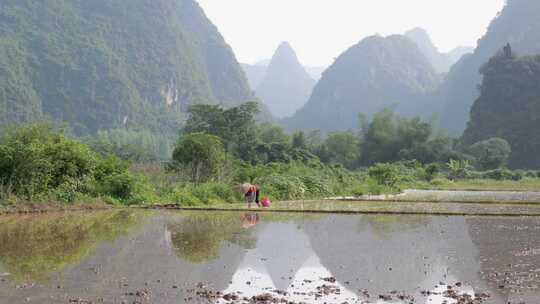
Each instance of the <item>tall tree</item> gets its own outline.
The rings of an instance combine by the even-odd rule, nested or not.
[[[188,111],[189,117],[183,130],[183,134],[198,133],[205,133],[217,136],[222,140],[226,150],[237,157],[246,161],[254,161],[256,157],[255,149],[258,143],[257,136],[257,129],[255,120],[255,116],[259,111],[257,102],[248,102],[235,107],[226,109],[221,106],[215,105],[193,105]]]

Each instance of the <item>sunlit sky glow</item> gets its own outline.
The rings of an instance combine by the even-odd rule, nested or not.
[[[304,64],[313,66],[328,65],[345,50],[365,37],[375,34],[386,35],[401,33],[415,27],[421,27],[426,29],[437,47],[442,51],[448,51],[457,46],[476,46],[476,42],[485,32],[490,22],[504,6],[505,0],[198,0],[208,16],[218,28],[233,49],[240,62],[253,63],[262,59],[270,58],[281,41],[289,41]]]

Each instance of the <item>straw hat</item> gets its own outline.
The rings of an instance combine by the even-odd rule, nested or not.
[[[245,183],[241,185],[241,188],[244,193],[247,193],[250,189],[253,186],[249,183]]]

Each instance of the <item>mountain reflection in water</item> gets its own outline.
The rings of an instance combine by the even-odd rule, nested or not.
[[[287,293],[287,300],[310,303],[409,303],[414,296],[414,303],[456,303],[440,295],[447,290],[446,284],[458,287],[461,294],[489,293],[491,297],[484,303],[538,303],[540,299],[538,272],[540,268],[540,238],[536,237],[540,224],[540,218],[504,218],[409,216],[280,214],[179,212],[148,212],[123,210],[103,213],[36,216],[30,217],[0,217],[0,304],[37,303],[135,303],[207,303],[192,292],[197,286],[225,294],[242,292],[242,297],[251,297],[277,290]],[[323,284],[339,288],[339,293],[332,293],[319,297],[315,290]],[[406,300],[399,300],[398,295],[408,296]]]

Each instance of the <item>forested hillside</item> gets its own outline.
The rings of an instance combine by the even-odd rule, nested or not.
[[[478,47],[472,55],[462,58],[451,70],[441,90],[441,96],[444,108],[441,114],[442,126],[449,131],[452,135],[459,136],[463,131],[469,118],[470,108],[479,93],[477,87],[481,82],[481,77],[479,71],[480,67],[488,61],[501,48],[509,42],[514,50],[521,54],[533,54],[540,53],[540,17],[540,1],[534,0],[509,0],[503,10],[491,23],[485,36],[478,41]]]
[[[18,123],[39,120],[51,120],[66,124],[75,135],[95,134],[98,130],[125,127],[132,130],[150,130],[157,133],[177,132],[180,115],[191,104],[204,102],[231,105],[253,100],[247,81],[230,48],[194,0],[169,1],[165,0],[96,0],[88,1],[56,0],[5,0],[0,3],[0,122]]]
[[[517,168],[540,168],[540,135],[538,131],[540,127],[540,55],[519,57],[513,54],[509,46],[485,65],[481,71],[484,78],[481,88],[481,94],[472,107],[471,114],[471,119],[463,136],[463,140],[467,145],[494,137],[499,137],[508,141],[511,146],[512,152],[509,162],[510,166]]]
[[[397,113],[408,116],[423,115],[431,112],[428,96],[436,89],[440,81],[439,76],[415,43],[403,36],[395,35],[384,38],[379,36],[368,37],[349,49],[337,58],[334,64],[326,70],[321,79],[315,87],[308,103],[291,118],[285,121],[290,129],[320,129],[324,131],[355,129],[358,123],[358,117],[360,113],[369,116],[388,107],[395,107]]]

